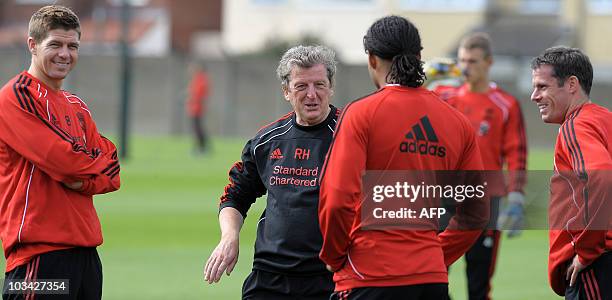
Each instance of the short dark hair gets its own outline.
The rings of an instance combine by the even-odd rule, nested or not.
[[[482,32],[475,32],[463,38],[460,43],[460,48],[468,50],[477,49],[482,49],[485,58],[492,56],[492,49],[490,36],[486,33]]]
[[[56,29],[74,30],[77,31],[79,39],[81,38],[80,22],[78,17],[72,10],[67,7],[59,5],[49,5],[41,8],[32,15],[29,23],[28,34],[38,43],[45,39],[50,31]]]
[[[388,16],[377,20],[371,25],[363,39],[364,48],[366,52],[387,60],[392,60],[391,68],[386,78],[386,83],[394,83],[411,87],[418,87],[422,86],[426,78],[423,68],[423,63],[420,58],[422,48],[419,32],[415,25],[403,17],[397,16]]]
[[[531,67],[533,71],[539,68],[543,65],[551,65],[553,73],[552,76],[556,78],[559,86],[562,86],[569,77],[574,76],[578,78],[581,87],[588,97],[590,94],[593,77],[593,70],[592,65],[587,55],[584,54],[580,49],[563,46],[556,46],[547,49],[538,56],[532,60]]]

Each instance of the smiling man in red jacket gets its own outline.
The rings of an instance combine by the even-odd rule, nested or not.
[[[554,162],[555,173],[551,180],[551,197],[549,207],[550,240],[549,259],[549,280],[554,291],[568,299],[612,299],[612,287],[609,282],[612,277],[612,231],[610,231],[610,205],[612,180],[610,174],[612,170],[612,139],[608,136],[612,131],[612,113],[602,106],[592,103],[589,96],[593,78],[593,69],[588,57],[578,49],[563,47],[554,47],[546,50],[532,61],[533,86],[532,101],[536,102],[543,122],[561,124],[555,147]]]
[[[102,243],[101,226],[93,204],[92,195],[118,190],[120,183],[120,169],[115,146],[110,141],[99,134],[86,104],[79,97],[61,89],[63,80],[77,63],[80,37],[80,25],[78,17],[68,8],[60,6],[45,6],[33,14],[29,26],[28,48],[32,56],[30,67],[9,81],[0,91],[0,235],[7,263],[3,299],[34,299],[36,292],[18,293],[12,283],[27,281],[32,282],[64,279],[69,281],[52,283],[56,299],[101,299],[102,287],[102,270],[96,247]]]

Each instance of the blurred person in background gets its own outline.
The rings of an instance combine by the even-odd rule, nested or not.
[[[81,33],[79,18],[69,9],[62,6],[44,6],[32,15],[29,25],[28,48],[32,56],[30,67],[9,81],[0,91],[0,234],[7,262],[2,299],[47,299],[102,299],[102,265],[96,249],[103,241],[100,223],[91,196],[117,190],[120,185],[120,168],[115,147],[112,142],[99,134],[88,107],[79,97],[62,89],[63,81],[77,63]],[[40,291],[16,292],[14,282],[50,282],[56,295],[39,295]]]
[[[502,170],[505,165],[509,172],[509,183],[506,184],[502,173],[488,173],[489,189],[491,197],[491,216],[489,228],[485,230],[474,245],[465,255],[469,300],[490,299],[491,282],[495,269],[501,234],[497,227],[500,199],[507,195],[508,204],[499,219],[499,229],[508,228],[508,237],[514,237],[520,234],[523,218],[525,174],[527,159],[526,131],[519,102],[512,96],[490,81],[489,75],[493,60],[491,41],[486,33],[474,33],[467,36],[461,41],[458,51],[459,67],[462,71],[464,82],[461,86],[439,85],[433,89],[441,97],[467,117],[475,131],[485,170]]]
[[[194,153],[199,154],[203,154],[208,151],[210,147],[209,143],[209,139],[205,129],[205,117],[207,109],[207,104],[211,86],[209,82],[209,77],[203,64],[194,60],[189,66],[189,69],[191,77],[188,88],[188,96],[186,104],[187,113],[190,119],[195,143]]]
[[[602,106],[592,103],[590,94],[593,78],[593,69],[589,58],[579,49],[561,46],[547,49],[531,62],[533,91],[530,99],[537,104],[542,120],[546,123],[560,124],[554,152],[554,174],[551,178],[549,212],[549,255],[548,268],[550,284],[555,293],[571,300],[598,299],[612,299],[612,252],[611,211],[610,207],[612,179],[612,137],[612,113]]]
[[[321,197],[319,205],[319,220],[323,237],[323,245],[320,256],[334,274],[335,288],[334,299],[446,299],[448,291],[448,278],[447,267],[464,254],[478,237],[488,221],[488,199],[463,202],[457,206],[461,208],[445,231],[438,233],[438,228],[424,229],[390,227],[370,230],[364,220],[363,198],[370,191],[364,191],[362,177],[366,171],[435,170],[482,170],[482,164],[474,131],[466,118],[432,92],[422,87],[425,77],[421,59],[421,39],[417,28],[410,21],[398,16],[388,16],[375,21],[368,30],[363,41],[368,60],[368,70],[377,92],[349,103],[342,115],[321,176]],[[401,145],[406,141],[416,144],[417,148],[438,149],[434,152],[402,151]],[[464,224],[469,218],[471,225]]]
[[[242,299],[322,299],[328,299],[333,290],[332,275],[318,257],[322,242],[317,215],[319,200],[319,175],[335,129],[339,110],[330,104],[333,91],[336,68],[335,52],[325,46],[298,46],[287,50],[280,60],[277,71],[284,97],[294,110],[260,129],[256,135],[246,143],[242,153],[242,159],[230,169],[230,184],[226,186],[219,207],[219,220],[221,231],[221,240],[207,261],[204,270],[204,279],[210,283],[218,282],[224,272],[229,275],[237,262],[239,246],[239,232],[249,209],[256,199],[268,193],[266,207],[257,224],[257,234],[252,272],[245,280],[242,290]]]

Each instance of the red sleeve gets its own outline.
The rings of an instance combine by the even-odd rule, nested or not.
[[[27,86],[15,83],[12,89],[3,89],[3,93],[0,97],[0,137],[5,143],[56,181],[65,182],[88,179],[92,176],[109,176],[102,171],[115,162],[99,148],[88,150],[60,128],[56,127],[47,120],[39,103],[35,101]]]
[[[607,145],[605,133],[600,131],[604,129],[591,120],[585,119],[570,119],[560,128],[563,136],[563,144],[570,156],[572,168],[583,183],[581,193],[584,200],[583,204],[579,209],[584,228],[574,240],[574,247],[581,263],[585,265],[589,265],[602,254],[606,251],[606,236],[610,218],[609,200],[612,196],[612,192],[607,191],[612,184],[612,179],[609,174],[612,169],[612,160]]]
[[[344,264],[350,241],[350,232],[356,216],[356,207],[361,198],[362,175],[365,169],[366,159],[366,150],[368,141],[365,121],[367,118],[353,105],[348,106],[342,113],[335,135],[326,159],[321,177],[319,208],[319,220],[323,239],[323,243],[320,255],[321,260],[335,269],[339,269]],[[350,156],[351,162],[347,163],[340,160]]]
[[[526,182],[526,176],[525,172],[527,163],[527,143],[526,134],[522,112],[519,103],[515,100],[509,111],[508,118],[504,125],[503,136],[502,155],[506,162],[509,173],[509,180],[508,191],[516,191],[523,192],[523,189]]]
[[[120,166],[118,158],[116,146],[108,139],[100,134],[87,106],[79,99],[81,103],[87,110],[83,112],[85,118],[87,143],[89,148],[100,149],[105,157],[111,163],[101,172],[106,175],[94,175],[83,182],[83,186],[79,192],[86,195],[93,195],[106,193],[118,190],[120,187]]]
[[[118,190],[120,187],[120,166],[117,154],[117,150],[114,144],[104,136],[100,136],[96,131],[95,135],[99,139],[96,144],[101,150],[103,155],[110,161],[115,162],[108,165],[102,172],[105,175],[94,175],[83,181],[83,186],[79,191],[81,194],[90,195],[102,194]]]
[[[482,199],[473,199],[459,203],[456,208],[456,212],[449,222],[447,228],[437,237],[439,237],[444,255],[445,264],[449,266],[458,259],[472,246],[488,223],[489,215],[489,199],[486,197]],[[468,172],[465,178],[465,183],[471,185],[481,184],[483,180],[482,174],[474,171],[482,170],[483,166],[474,131],[465,119],[464,126],[465,140],[466,146],[459,161],[457,170],[473,171]]]

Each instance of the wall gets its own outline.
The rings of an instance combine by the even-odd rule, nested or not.
[[[238,136],[245,137],[252,136],[257,129],[289,111],[291,106],[282,97],[279,83],[275,77],[276,61],[251,60],[209,61],[207,65],[213,86],[206,123],[209,130],[213,135]],[[136,59],[133,63],[133,94],[131,106],[131,129],[134,134],[151,135],[185,134],[189,126],[184,113],[185,90],[187,83],[186,59],[175,56],[163,58]],[[90,107],[101,131],[112,134],[118,132],[119,92],[119,58],[99,56],[81,56],[78,66],[66,81],[66,88],[77,93]],[[517,97],[521,103],[528,131],[530,145],[549,147],[554,143],[558,126],[541,123],[536,106],[529,99],[529,88],[521,87],[516,78],[530,79],[529,67],[511,69],[494,69],[493,78],[503,88]],[[343,106],[350,101],[371,93],[374,89],[364,65],[339,65],[335,93],[332,103],[338,106]],[[0,51],[3,63],[0,67],[0,81],[4,83],[29,64],[29,58],[20,51]],[[597,68],[591,99],[612,109],[612,78],[602,80],[600,74],[610,74],[612,70]]]

